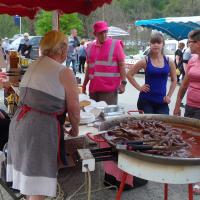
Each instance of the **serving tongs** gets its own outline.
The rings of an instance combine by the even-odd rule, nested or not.
[[[108,148],[104,148],[90,149],[90,150],[92,154],[95,159],[95,162],[106,161],[117,161],[117,153],[116,149],[115,149],[112,147],[106,147]]]
[[[8,76],[16,76],[23,75],[25,73],[22,71],[7,71],[6,74]]]
[[[145,140],[140,140],[136,141],[125,141],[122,143],[117,143],[116,145],[116,149],[121,150],[137,151],[141,151],[156,150],[157,150],[174,151],[179,149],[182,147],[180,146],[164,146],[154,145],[150,145],[147,143],[145,143]],[[149,140],[148,142],[150,142]]]

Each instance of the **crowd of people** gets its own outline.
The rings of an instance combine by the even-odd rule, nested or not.
[[[7,180],[13,182],[13,188],[18,190],[23,194],[27,196],[27,200],[42,200],[47,196],[53,197],[56,195],[57,171],[58,162],[67,165],[63,143],[64,137],[63,129],[62,129],[66,113],[68,113],[71,128],[68,135],[77,136],[79,131],[80,109],[78,97],[78,88],[75,77],[77,70],[81,73],[85,73],[83,85],[83,93],[87,92],[87,85],[89,85],[89,94],[90,98],[98,102],[103,100],[108,104],[118,104],[118,94],[123,94],[126,90],[127,79],[133,87],[140,92],[137,103],[138,110],[142,110],[145,113],[169,115],[169,105],[176,86],[177,80],[181,77],[177,72],[177,68],[182,75],[183,80],[178,93],[173,115],[181,115],[180,108],[182,100],[187,91],[187,99],[184,116],[193,118],[200,119],[200,30],[195,30],[189,33],[188,38],[188,48],[183,52],[183,46],[180,42],[179,48],[176,52],[174,61],[165,56],[163,51],[165,43],[164,37],[161,33],[157,32],[152,33],[150,40],[150,51],[148,55],[136,63],[127,73],[125,67],[125,55],[122,41],[118,39],[114,39],[107,36],[108,28],[108,24],[104,21],[98,21],[93,26],[93,32],[96,39],[85,46],[85,40],[79,41],[76,28],[71,30],[71,35],[67,38],[65,34],[59,31],[51,31],[45,34],[40,43],[41,56],[31,64],[22,79],[20,85],[19,105],[17,110],[11,121],[4,111],[0,111],[0,126],[5,122],[4,126],[5,134],[9,131],[9,139],[5,135],[1,141],[3,145],[8,139],[7,176]],[[105,174],[105,181],[118,186],[121,179],[122,172],[118,169],[116,164],[112,162],[107,162],[104,166]],[[18,51],[25,56],[29,58],[31,46],[28,42],[28,34],[24,34],[24,38],[21,41]],[[144,83],[142,86],[136,81],[135,76],[140,69],[144,70]],[[128,176],[126,183],[128,188],[134,188],[134,181],[132,176]],[[172,80],[168,91],[167,86],[168,76]],[[140,185],[146,184],[146,180],[140,180]],[[6,54],[6,43],[3,47]],[[61,63],[66,62],[66,66]],[[103,144],[104,148],[108,144]],[[68,69],[71,65],[72,70]]]

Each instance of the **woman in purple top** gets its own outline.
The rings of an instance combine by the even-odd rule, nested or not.
[[[127,77],[129,81],[136,89],[140,91],[139,97],[137,105],[139,110],[143,110],[145,114],[146,113],[157,114],[169,114],[169,109],[168,104],[170,103],[172,95],[176,86],[177,79],[176,76],[176,70],[174,62],[163,54],[164,44],[164,38],[162,34],[158,32],[151,34],[150,45],[150,51],[148,56],[141,60],[136,63],[133,68],[130,69],[127,74]],[[142,68],[145,72],[145,84],[141,86],[137,82],[134,77]],[[167,82],[169,74],[171,78],[171,83],[168,93],[167,90]]]

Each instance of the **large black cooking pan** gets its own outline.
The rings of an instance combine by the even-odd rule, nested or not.
[[[100,131],[105,131],[113,128],[119,124],[120,122],[124,122],[131,118],[134,119],[138,120],[139,119],[143,120],[147,119],[162,121],[167,123],[180,124],[186,125],[192,128],[196,128],[199,129],[199,133],[195,133],[195,136],[200,136],[200,120],[190,118],[171,116],[165,115],[145,114],[141,114],[143,115],[125,116],[111,120],[108,120],[102,123],[100,127]],[[139,159],[151,161],[151,162],[164,163],[178,165],[182,164],[185,165],[200,165],[200,158],[187,158],[173,157],[169,157],[140,152],[137,151],[119,150],[119,152],[122,152],[128,155]],[[116,146],[114,145],[116,144],[109,140],[109,139],[106,133],[101,134],[107,141],[111,146]],[[200,152],[200,148],[199,146],[199,150]]]

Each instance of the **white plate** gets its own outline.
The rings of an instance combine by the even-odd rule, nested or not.
[[[83,112],[83,110],[80,114],[80,124],[87,124],[95,121],[95,115],[89,112]]]

